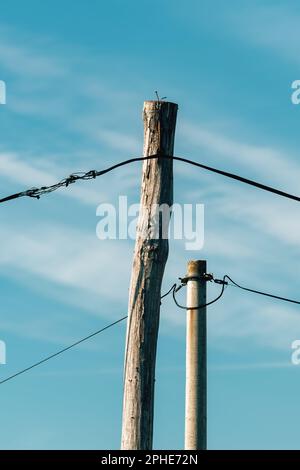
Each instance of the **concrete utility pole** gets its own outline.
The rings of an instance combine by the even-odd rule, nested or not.
[[[186,355],[186,400],[185,423],[185,450],[205,450],[207,446],[207,344],[206,321],[206,307],[198,309],[187,309]],[[206,286],[207,282],[204,277],[206,273],[206,261],[200,260],[188,262],[187,281],[187,307],[196,307],[206,304]]]
[[[143,162],[140,213],[138,223],[129,298],[127,333],[125,356],[123,410],[122,435],[121,449],[132,450],[152,450],[155,367],[160,307],[161,286],[164,270],[168,255],[168,239],[161,236],[162,232],[167,233],[169,220],[165,221],[164,227],[160,225],[159,235],[158,239],[153,239],[153,222],[157,217],[157,205],[167,204],[170,209],[173,203],[173,161],[169,159],[164,159],[164,155],[173,156],[174,143],[177,109],[177,104],[163,101],[145,101],[143,110],[144,130],[144,156],[161,155],[159,159],[148,160]]]

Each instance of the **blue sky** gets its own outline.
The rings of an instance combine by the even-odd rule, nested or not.
[[[142,101],[154,98],[154,90],[179,104],[175,153],[299,194],[299,135],[300,107],[291,104],[291,82],[300,78],[299,39],[300,6],[295,1],[145,1],[33,1],[2,0],[0,26],[0,79],[7,83],[7,104],[0,107],[0,191],[3,196],[36,185],[53,183],[74,171],[99,168],[142,152]],[[0,366],[1,379],[118,318],[126,312],[130,271],[134,242],[123,240],[100,241],[96,237],[96,206],[102,202],[116,203],[120,193],[136,203],[139,199],[140,165],[131,165],[94,182],[82,183],[38,200],[22,199],[1,206],[0,257],[0,338],[7,343],[7,364]],[[298,439],[300,368],[290,363],[292,341],[300,338],[300,308],[228,288],[222,300],[208,309],[208,447],[212,449],[300,449]],[[0,443],[1,449],[100,449],[120,447],[122,376],[125,333],[125,324],[119,325],[70,352],[0,387],[1,411]],[[208,259],[209,271],[220,277],[226,273],[241,284],[299,299],[298,276],[299,238],[300,226],[296,203],[175,163],[175,202],[205,204],[205,247],[199,252],[187,252],[183,241],[172,241],[163,287],[167,289],[185,270],[188,259]],[[155,448],[183,448],[184,412],[185,316],[168,298],[162,304],[156,380]],[[218,293],[217,286],[209,286],[210,299]]]

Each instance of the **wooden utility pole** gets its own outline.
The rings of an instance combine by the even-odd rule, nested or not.
[[[152,450],[155,368],[157,341],[159,322],[161,287],[164,270],[168,255],[168,239],[160,236],[166,234],[169,221],[164,220],[165,226],[161,226],[161,218],[158,239],[153,239],[153,223],[157,218],[157,205],[164,204],[171,208],[173,201],[173,160],[165,159],[164,155],[173,156],[174,143],[177,109],[177,104],[163,101],[145,101],[143,110],[144,132],[144,156],[161,155],[158,159],[147,160],[143,161],[140,209],[130,288],[129,299],[124,375],[123,417],[122,428],[122,449],[133,450]]]
[[[206,321],[206,307],[197,309],[187,309],[186,356],[186,399],[185,422],[185,450],[205,450],[207,446],[207,344]],[[206,273],[206,261],[200,260],[188,262],[187,280],[187,307],[198,307],[206,304],[206,286],[207,282],[204,276]]]

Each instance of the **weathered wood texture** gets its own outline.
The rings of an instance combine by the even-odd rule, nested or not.
[[[129,298],[127,333],[125,357],[122,436],[122,449],[141,450],[152,450],[155,367],[160,308],[161,287],[164,270],[168,255],[168,240],[161,237],[153,240],[153,221],[156,215],[156,205],[166,204],[171,208],[173,201],[173,161],[169,159],[164,159],[164,155],[173,155],[177,109],[177,105],[169,102],[151,101],[145,101],[143,113],[144,127],[144,156],[161,155],[159,159],[144,161],[142,171],[141,208],[138,223]]]

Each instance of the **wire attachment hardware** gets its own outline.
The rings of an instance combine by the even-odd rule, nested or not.
[[[204,273],[201,277],[197,276],[187,276],[178,279],[181,281],[181,285],[184,286],[186,285],[188,281],[195,280],[199,280],[209,282],[215,281],[214,280],[213,274],[208,273]]]
[[[214,283],[225,285],[228,285],[228,282],[223,279],[214,279],[214,281],[213,279]]]

